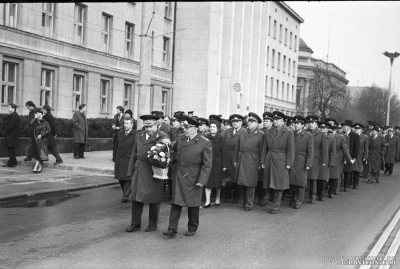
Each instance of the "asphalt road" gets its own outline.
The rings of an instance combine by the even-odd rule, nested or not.
[[[186,237],[187,211],[183,210],[176,238],[168,238],[161,233],[167,229],[170,207],[167,201],[161,205],[160,219],[157,231],[150,233],[143,232],[148,223],[148,207],[145,206],[142,221],[142,230],[134,233],[126,233],[125,228],[130,225],[130,217],[131,203],[120,204],[121,192],[119,186],[111,186],[75,192],[80,196],[51,207],[21,208],[0,208],[0,268],[7,268],[354,268],[354,266],[337,265],[324,261],[328,257],[351,256],[367,256],[399,208],[400,204],[400,170],[395,166],[395,174],[390,177],[381,175],[381,183],[366,184],[366,180],[362,179],[359,188],[329,199],[312,205],[307,203],[300,209],[296,210],[288,206],[288,199],[282,202],[281,210],[275,215],[269,214],[270,204],[265,207],[255,206],[252,212],[242,211],[241,204],[221,204],[221,206],[201,209],[199,230],[195,236]]]

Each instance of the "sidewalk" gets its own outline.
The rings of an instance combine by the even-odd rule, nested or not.
[[[36,161],[22,161],[26,156],[16,157],[19,165],[13,168],[4,167],[0,167],[0,206],[5,203],[16,200],[30,199],[35,197],[65,193],[73,191],[117,184],[119,182],[113,178],[114,164],[111,159],[112,151],[95,151],[93,152],[85,152],[85,159],[74,159],[73,154],[69,153],[60,154],[61,158],[63,159],[64,163],[60,165],[54,165],[55,159],[52,155],[49,155],[49,161],[44,162],[44,168],[42,173],[36,174],[31,171]],[[1,158],[0,163],[5,163],[9,158]]]

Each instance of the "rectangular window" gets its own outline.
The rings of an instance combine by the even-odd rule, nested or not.
[[[110,80],[105,79],[101,79],[100,88],[100,113],[108,113],[109,109],[108,108],[108,104],[110,93]]]
[[[163,66],[164,68],[168,68],[170,65],[170,38],[164,37],[163,40]]]
[[[281,58],[281,53],[278,53],[278,57],[277,70],[280,70]]]
[[[42,69],[41,76],[41,83],[40,102],[40,106],[47,105],[51,106],[52,93],[53,89],[54,79],[54,70]]]
[[[15,63],[7,62],[3,62],[2,79],[2,84],[1,103],[3,104],[16,103],[17,78],[17,64]]]
[[[74,74],[73,81],[73,102],[72,109],[74,110],[78,110],[80,105],[82,104],[83,100],[82,98],[84,90],[84,76]]]
[[[106,15],[108,14],[103,13],[102,18],[102,33],[101,31],[102,37],[102,41],[103,51],[108,53],[110,49],[111,25],[112,16]]]
[[[297,35],[295,35],[294,42],[294,51],[297,51]]]
[[[42,3],[42,24],[43,32],[44,36],[48,37],[52,37],[54,20],[53,21],[54,15],[54,3]]]
[[[296,105],[300,106],[300,96],[301,90],[299,90],[299,95],[297,99],[296,100],[294,93],[295,95],[294,91],[294,87],[292,84],[292,102],[298,104]]]
[[[285,38],[284,45],[287,46],[287,35],[288,31],[286,27],[285,30]]]
[[[83,45],[84,44],[85,32],[86,12],[86,6],[81,5],[79,4],[75,4],[75,9],[74,28],[74,36],[75,44],[79,45]]]
[[[281,97],[284,101],[285,97],[285,86],[284,88],[285,84],[282,80],[282,85],[281,89],[282,93],[281,92]]]
[[[285,73],[286,69],[286,56],[283,56],[283,73]]]
[[[289,94],[290,88],[289,83],[287,83],[287,101],[291,101],[290,98],[290,92]]]
[[[296,71],[295,67],[296,69],[296,63],[297,62],[293,61],[293,78],[295,75]]]
[[[271,64],[272,68],[274,68],[275,62],[275,51],[276,50],[272,49],[272,63]]]
[[[279,42],[282,42],[282,24],[280,24],[279,33]]]
[[[290,50],[292,47],[292,32],[290,32],[289,46]]]
[[[164,88],[163,87],[162,94],[162,104],[161,111],[163,111],[165,116],[166,115],[169,114],[169,108],[168,110],[169,106],[168,107],[169,99],[169,90]]]
[[[275,97],[278,98],[279,98],[279,80],[277,80],[276,87],[276,93]]]
[[[274,87],[274,80],[271,76],[270,90],[270,95],[272,98]]]
[[[152,37],[151,41],[152,39],[152,43],[151,58],[151,62],[153,65],[154,61],[154,31],[152,31]]]
[[[268,27],[268,35],[272,34],[271,33],[271,16],[269,16]]]
[[[16,28],[17,26],[18,7],[18,4],[16,3],[5,3],[4,18],[5,19],[4,24],[7,26]]]
[[[267,46],[267,61],[266,65],[268,66],[269,62],[269,46]]]
[[[291,67],[291,61],[289,57],[288,59],[288,75],[290,75]]]
[[[124,96],[123,105],[126,110],[131,108],[132,100],[134,95],[133,90],[133,85],[130,83],[124,83]]]
[[[265,93],[267,97],[268,95],[268,86],[267,88],[268,84],[267,86],[268,80],[268,76],[266,76],[265,79]]]
[[[164,17],[168,19],[171,19],[172,9],[172,2],[165,2],[165,12]]]
[[[276,39],[277,29],[277,22],[278,21],[274,20],[274,29],[273,38]]]
[[[126,58],[131,59],[133,58],[134,38],[134,25],[127,22],[126,21],[125,30],[125,56]]]

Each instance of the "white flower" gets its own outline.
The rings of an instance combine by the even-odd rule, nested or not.
[[[161,157],[165,157],[165,153],[164,152],[160,152],[159,154]]]
[[[152,146],[152,147],[149,149],[153,151],[154,150],[158,148],[156,146]]]
[[[153,159],[158,159],[158,157],[159,156],[155,155],[154,154]]]
[[[166,160],[166,158],[162,157],[161,160],[161,162],[165,162]]]

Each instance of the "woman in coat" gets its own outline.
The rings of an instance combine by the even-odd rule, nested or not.
[[[43,161],[48,161],[48,151],[47,153],[48,145],[48,137],[51,132],[51,129],[49,123],[43,119],[43,111],[37,107],[34,112],[34,119],[30,123],[33,129],[34,139],[32,147],[33,149],[33,157],[36,158],[36,163],[33,169],[33,173],[38,173],[42,172],[43,168]]]
[[[201,208],[207,208],[211,206],[210,198],[212,189],[215,188],[216,190],[216,199],[214,205],[219,206],[220,202],[221,187],[223,175],[223,173],[226,169],[226,144],[224,139],[219,132],[220,127],[220,123],[214,120],[211,120],[209,128],[210,134],[207,135],[207,138],[211,141],[212,147],[212,167],[210,175],[207,183],[205,187],[206,201],[205,205]]]

